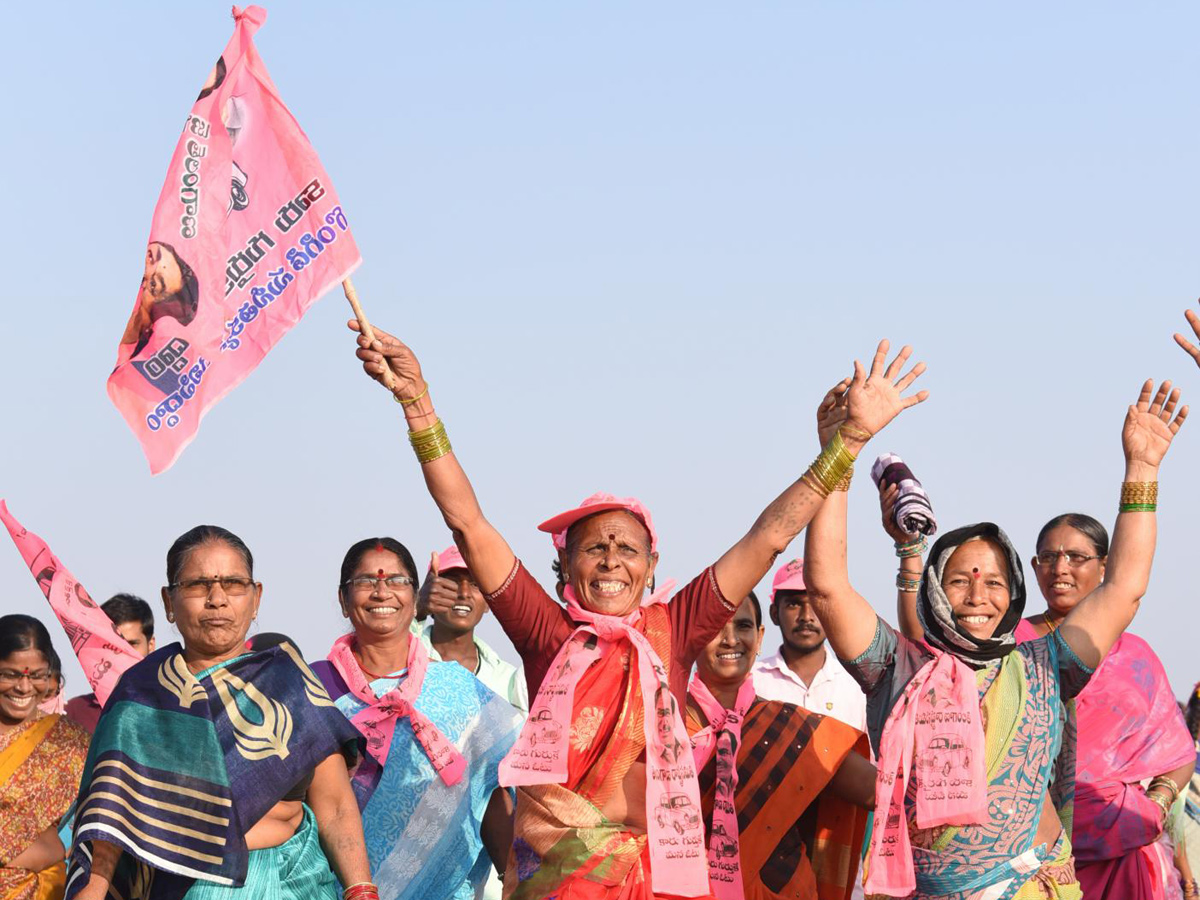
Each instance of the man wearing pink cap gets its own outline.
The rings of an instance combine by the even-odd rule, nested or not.
[[[485,600],[456,546],[451,545],[440,554],[433,554],[429,573],[422,587],[418,611],[419,622],[414,618],[413,631],[426,647],[432,660],[457,662],[475,674],[477,679],[520,711],[528,712],[528,694],[523,669],[504,660],[475,630],[487,609]]]
[[[925,399],[925,393],[901,396],[923,370],[922,364],[904,372],[911,349],[906,347],[887,365],[887,341],[878,346],[869,372],[856,362],[854,375],[829,390],[818,409],[818,431],[823,450],[811,466],[766,507],[743,537],[669,600],[666,588],[648,596],[659,558],[658,537],[647,509],[635,499],[596,494],[538,527],[552,536],[564,578],[564,605],[543,591],[485,515],[437,414],[418,360],[407,346],[377,328],[372,339],[359,334],[357,355],[368,375],[386,386],[403,410],[426,485],[495,615],[524,661],[531,697],[530,713],[518,741],[500,766],[500,784],[518,787],[513,846],[504,880],[507,900],[558,897],[576,900],[657,900],[664,897],[711,897],[699,787],[683,714],[691,666],[778,556],[809,523],[831,491],[845,489],[855,458],[867,441],[903,410]],[[643,452],[639,434],[600,435],[586,427],[559,429],[554,438],[560,447],[576,440],[602,440],[609,451]]]
[[[781,629],[782,643],[777,652],[759,659],[754,666],[753,679],[756,692],[761,698],[795,704],[811,711],[834,717],[861,731],[866,731],[866,699],[861,689],[825,644],[825,633],[808,599],[803,574],[803,559],[794,559],[778,569],[773,580],[769,614],[772,622]]]

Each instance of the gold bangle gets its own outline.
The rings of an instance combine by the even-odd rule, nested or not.
[[[1120,505],[1156,505],[1158,497],[1158,481],[1153,482],[1122,482]]]
[[[823,488],[822,497],[826,496],[835,489],[841,480],[852,467],[856,457],[848,451],[839,429],[809,468],[807,474],[811,475]]]
[[[865,442],[870,440],[872,436],[871,434],[865,431],[843,424],[839,430],[844,431],[846,435],[856,438]]]
[[[852,465],[850,468],[834,487],[834,491],[848,492],[854,472]]]
[[[418,401],[428,394],[429,388],[429,384],[427,381],[425,387],[417,396],[410,399],[405,399],[393,393],[393,399],[398,403],[404,406],[410,405]]]
[[[823,499],[827,498],[830,492],[812,475],[811,468],[802,475],[800,480],[807,485]]]
[[[418,431],[409,431],[409,439],[420,464],[424,465],[450,453],[452,448],[445,429],[443,421],[439,418],[431,427]]]

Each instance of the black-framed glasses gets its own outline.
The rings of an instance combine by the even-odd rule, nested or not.
[[[1071,568],[1076,568],[1092,560],[1101,559],[1101,555],[1089,555],[1075,551],[1053,550],[1043,550],[1036,555],[1034,562],[1041,567],[1048,568],[1054,566],[1060,556],[1064,557]]]
[[[343,582],[343,587],[347,586],[356,592],[366,592],[373,591],[378,584],[394,591],[407,587],[411,587],[414,583],[414,579],[409,576],[401,574],[370,576],[365,575],[355,577]]]
[[[223,576],[219,577],[193,579],[177,582],[168,586],[186,599],[194,599],[205,598],[209,596],[214,585],[219,585],[227,597],[243,597],[255,586],[256,582],[252,578],[237,576]]]
[[[28,671],[0,670],[0,688],[10,688],[15,686],[23,679],[27,678],[30,682],[32,687],[38,690],[45,690],[50,684],[54,677],[53,673],[48,670],[44,670],[33,672]]]

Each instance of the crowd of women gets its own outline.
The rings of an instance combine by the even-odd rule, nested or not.
[[[1001,527],[989,521],[948,530],[932,545],[897,512],[903,489],[886,482],[879,491],[884,527],[896,543],[898,630],[881,618],[848,580],[847,497],[856,457],[900,413],[926,399],[906,346],[889,361],[887,343],[824,396],[816,415],[819,456],[728,549],[683,588],[657,581],[658,535],[649,511],[637,500],[599,493],[540,524],[555,554],[555,594],[545,591],[485,516],[437,413],[415,354],[378,329],[356,349],[366,374],[390,387],[403,412],[423,477],[457,545],[429,573],[451,614],[469,618],[484,599],[523,661],[526,691],[483,683],[483,649],[443,659],[413,627],[422,577],[408,548],[393,537],[370,537],[349,547],[337,578],[336,600],[350,627],[314,665],[283,635],[249,635],[264,598],[249,547],[229,529],[205,525],[182,534],[167,550],[163,610],[181,640],[158,649],[145,629],[145,658],[124,673],[89,731],[44,707],[61,689],[61,665],[46,627],[26,615],[0,617],[0,900],[236,898],[533,898],[847,898],[864,887],[867,896],[988,900],[1066,898],[1153,900],[1198,896],[1189,858],[1200,864],[1200,783],[1195,775],[1200,690],[1178,706],[1151,646],[1126,631],[1147,589],[1155,545],[1158,470],[1187,414],[1178,389],[1146,382],[1123,416],[1124,476],[1112,538],[1098,520],[1075,512],[1053,517],[1038,534],[1029,560],[1047,609],[1027,617],[1023,558]],[[764,637],[763,611],[753,589],[803,530],[803,564],[792,561],[775,581],[805,593],[835,654],[866,696],[866,729],[758,694],[751,674]],[[1200,349],[1175,338],[1200,364]]]

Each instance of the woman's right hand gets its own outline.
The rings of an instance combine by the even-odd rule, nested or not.
[[[880,431],[902,411],[927,399],[928,391],[923,390],[907,397],[900,396],[926,369],[923,361],[904,374],[903,369],[911,353],[911,347],[904,346],[885,370],[885,363],[890,343],[885,339],[878,344],[869,373],[856,359],[854,365],[855,373],[847,394],[847,428],[842,430],[843,438],[849,444],[852,437],[858,450],[871,437]]]
[[[914,540],[918,535],[907,533],[898,526],[894,518],[895,507],[899,496],[899,486],[895,484],[885,484],[881,485],[879,493],[883,528],[896,544],[906,544]]]
[[[350,329],[358,333],[356,355],[362,362],[365,373],[381,384],[385,384],[384,377],[385,368],[390,368],[395,384],[393,394],[401,400],[411,400],[418,397],[425,391],[427,386],[422,374],[420,364],[412,350],[392,335],[373,325],[375,341],[371,343],[363,333],[357,319],[352,319],[347,322]]]

